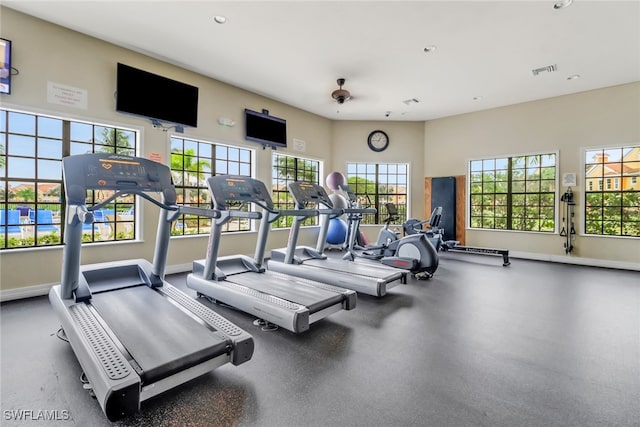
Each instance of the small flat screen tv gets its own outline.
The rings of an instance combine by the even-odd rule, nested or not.
[[[11,94],[11,41],[4,39],[0,38],[0,93],[7,94]]]
[[[198,102],[198,87],[164,77],[123,64],[117,63],[116,111],[142,116],[152,119],[192,127],[197,127]]]
[[[265,110],[261,113],[247,109],[245,109],[245,136],[246,140],[263,144],[263,146],[270,146],[274,148],[287,147],[286,120],[277,117],[271,116]]]

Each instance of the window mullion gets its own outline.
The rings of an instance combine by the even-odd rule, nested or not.
[[[65,119],[62,123],[62,156],[63,158],[71,154],[71,122]],[[60,215],[61,237],[61,243],[64,244],[64,239],[66,223],[66,208],[67,204],[66,199],[66,190],[64,184],[64,180],[62,180],[61,185],[60,196],[61,204]]]
[[[512,215],[513,211],[512,206],[512,199],[513,201],[512,194],[512,168],[513,166],[512,157],[509,156],[507,164],[508,165],[507,182],[507,230],[513,230]]]
[[[374,200],[374,206],[376,210],[374,217],[375,224],[379,224],[380,200],[379,201],[380,196],[379,191],[380,182],[379,171],[379,165],[377,162],[375,165],[375,177]]]

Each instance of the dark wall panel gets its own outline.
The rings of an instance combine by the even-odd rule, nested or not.
[[[456,240],[456,177],[438,177],[431,180],[431,210],[438,206],[442,206],[443,209],[440,227],[444,229],[444,240]]]

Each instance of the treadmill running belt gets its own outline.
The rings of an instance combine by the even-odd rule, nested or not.
[[[159,293],[143,285],[93,295],[91,302],[113,332],[144,371],[142,377],[144,383],[151,383],[227,352],[227,341],[223,339],[185,313]]]
[[[407,273],[404,270],[396,269],[379,265],[359,264],[355,262],[328,258],[326,259],[306,259],[303,264],[327,270],[327,274],[332,274],[331,271],[342,272],[367,277],[375,280],[379,279],[385,282],[390,282],[401,279],[402,275]]]
[[[228,281],[265,293],[272,295],[291,302],[306,306],[309,310],[311,314],[328,307],[341,302],[345,298],[342,294],[305,284],[295,278],[284,278],[280,275],[273,275],[267,271],[264,273],[257,273],[247,272],[226,277]]]

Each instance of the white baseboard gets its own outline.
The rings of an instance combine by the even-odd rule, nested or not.
[[[187,272],[191,272],[192,270],[192,263],[185,263],[187,264],[183,264],[168,266],[167,267],[165,271],[165,274],[174,274]]]
[[[12,289],[0,290],[0,302],[3,302],[15,300],[42,296],[47,295],[51,287],[58,283],[51,283],[49,284],[43,284]],[[192,270],[192,266],[191,262],[186,264],[182,264],[169,266],[166,269],[165,274],[174,274],[186,272],[190,272]]]
[[[597,267],[636,271],[640,271],[640,263],[625,262],[610,260],[605,260],[586,258],[568,256],[533,253],[514,251],[510,251],[509,257],[514,258],[561,263]],[[36,297],[47,295],[51,287],[57,283],[51,283],[4,290],[0,290],[0,302]],[[168,266],[165,272],[167,274],[174,274],[192,271],[192,263],[181,264]]]
[[[514,251],[509,251],[509,258],[516,258],[540,261],[544,261],[577,265],[625,270],[640,271],[640,263],[627,262],[611,260],[607,260],[587,258],[564,255],[554,255]]]
[[[37,297],[47,295],[51,287],[56,284],[42,284],[32,286],[17,288],[4,290],[0,290],[0,302]]]

